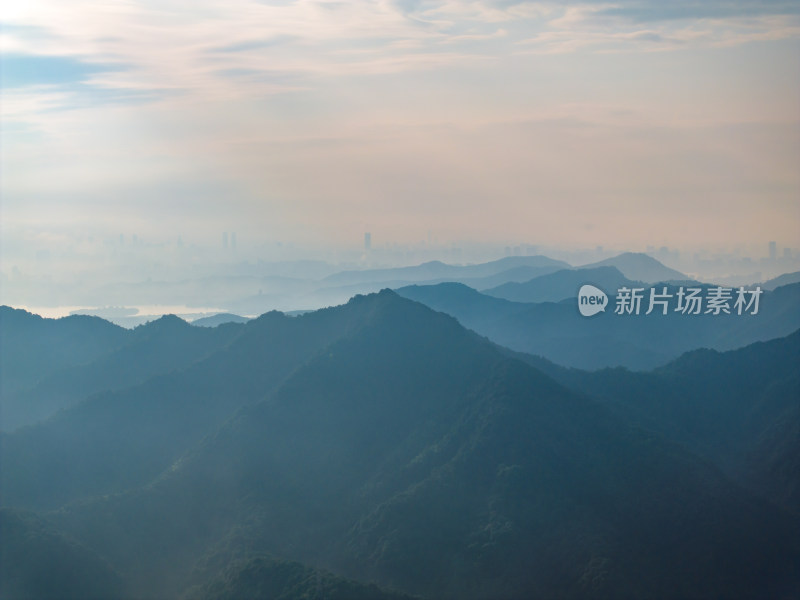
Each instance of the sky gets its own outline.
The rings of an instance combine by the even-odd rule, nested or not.
[[[406,244],[433,234],[437,240],[622,247],[755,244],[800,247],[800,2],[775,0],[525,2],[512,0],[439,1],[183,0],[133,1],[28,0],[0,6],[0,52],[2,56],[0,228],[7,250],[12,242],[38,244],[89,235],[218,240],[221,231],[238,231],[240,239],[293,240],[300,244],[359,245],[369,230],[376,245],[382,239]]]

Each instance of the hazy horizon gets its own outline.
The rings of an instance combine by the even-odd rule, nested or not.
[[[792,2],[662,3],[639,0],[607,4],[530,2],[272,2],[128,3],[121,5],[90,2],[68,7],[52,0],[39,0],[2,7],[2,219],[3,255],[13,254],[12,241],[37,251],[66,238],[75,241],[120,236],[196,244],[235,230],[243,243],[358,248],[364,232],[371,232],[376,242],[408,245],[434,238],[440,243],[527,244],[550,247],[639,249],[699,245],[730,248],[738,244],[800,246],[800,16]]]
[[[336,280],[343,272],[371,271],[392,273],[392,269],[438,264],[466,267],[496,262],[503,258],[558,260],[564,267],[580,268],[630,252],[602,247],[583,249],[554,248],[523,244],[504,246],[471,243],[449,246],[423,242],[407,246],[392,244],[362,248],[325,249],[282,247],[268,261],[264,246],[240,247],[231,234],[226,234],[227,247],[182,245],[120,239],[85,242],[82,249],[60,255],[56,252],[41,253],[26,266],[15,265],[1,277],[0,303],[25,310],[51,319],[75,314],[93,314],[130,328],[168,313],[190,321],[219,313],[234,313],[251,318],[272,310],[287,312],[313,310],[347,302],[352,296],[410,284],[428,285],[445,280],[461,281],[479,290],[490,286],[467,276],[403,275],[401,271],[372,280],[349,284]],[[642,253],[692,279],[725,286],[756,285],[784,274],[800,271],[800,251],[775,245],[766,256],[745,254],[745,245],[731,251],[702,249],[692,254],[668,247],[648,247]],[[539,275],[515,274],[514,264],[497,268],[497,281],[526,281]],[[101,249],[102,258],[85,253],[92,243]]]

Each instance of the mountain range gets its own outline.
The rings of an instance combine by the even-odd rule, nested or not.
[[[214,265],[200,265],[187,272],[165,272],[158,278],[120,281],[111,276],[96,285],[46,286],[29,294],[27,299],[4,296],[9,304],[31,302],[42,306],[61,305],[85,307],[70,310],[70,314],[95,315],[129,328],[143,324],[168,312],[176,311],[187,320],[206,318],[218,313],[232,313],[249,317],[273,310],[289,311],[310,310],[344,303],[355,294],[375,293],[387,287],[392,289],[414,284],[430,285],[447,282],[458,282],[479,290],[487,290],[508,283],[522,283],[556,271],[576,268],[566,262],[539,255],[527,256],[511,256],[476,264],[449,264],[433,261],[411,266],[370,268],[353,263],[336,266],[325,262],[303,261],[272,263],[243,261],[226,265],[223,274]],[[652,282],[689,279],[646,254],[626,253],[605,260],[601,266],[615,267],[629,279]],[[380,259],[377,254],[368,258],[377,263]]]
[[[529,295],[539,289],[546,293],[566,292],[573,283],[577,284],[570,296],[558,302],[515,302],[485,294],[461,284],[450,283],[427,286],[406,286],[395,291],[400,295],[456,317],[463,325],[512,350],[543,356],[561,365],[591,370],[619,366],[641,370],[661,366],[688,351],[703,347],[721,350],[727,350],[789,334],[800,327],[800,284],[786,285],[761,294],[758,314],[683,314],[672,309],[665,315],[657,310],[646,316],[647,303],[643,304],[640,314],[620,315],[613,310],[616,288],[609,287],[608,309],[590,318],[582,317],[577,308],[578,282],[592,283],[592,278],[584,279],[581,270],[556,272],[522,285]],[[562,276],[567,285],[537,286],[538,280],[558,278]],[[680,286],[670,285],[656,286],[660,294],[664,289],[675,298]],[[611,270],[601,272],[606,278],[611,273],[616,281],[626,285],[633,285]],[[698,283],[698,288],[707,292],[711,285]]]
[[[273,311],[246,323],[194,329],[169,318],[127,340],[94,321],[80,321],[91,333],[74,333],[91,352],[71,368],[65,357],[41,364],[51,377],[73,368],[100,378],[102,360],[138,362],[168,342],[158,362],[194,349],[183,364],[147,371],[119,386],[98,382],[90,393],[51,416],[0,436],[0,543],[3,597],[230,598],[272,594],[284,598],[676,598],[788,598],[800,595],[800,516],[797,509],[797,366],[800,332],[726,353],[699,349],[647,374],[614,369],[588,373],[508,350],[465,328],[456,319],[387,290],[293,318]],[[17,334],[33,347],[44,323],[15,314],[32,327]],[[477,300],[516,310],[515,303],[480,295]],[[50,577],[59,582],[58,590],[36,584]],[[75,565],[72,578],[53,566]]]
[[[129,331],[95,317],[73,316],[57,319],[44,319],[21,310],[0,306],[0,355],[3,367],[3,384],[0,388],[0,413],[2,417],[2,430],[9,430],[38,421],[95,393],[123,389],[161,374],[185,367],[223,347],[239,331],[233,324],[215,328],[194,327],[174,316],[165,316]]]
[[[643,283],[629,279],[623,275],[621,271],[615,267],[608,266],[574,269],[564,269],[536,277],[524,282],[508,282],[493,288],[482,290],[487,295],[516,302],[534,303],[551,302],[559,302],[568,298],[574,298],[582,285],[588,283],[609,291],[616,290],[622,287],[644,287]]]

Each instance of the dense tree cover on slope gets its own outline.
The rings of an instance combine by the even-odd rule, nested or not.
[[[125,597],[123,578],[95,553],[69,537],[35,514],[25,511],[2,508],[0,512],[0,598],[19,600],[100,600]]]
[[[646,373],[633,373],[623,369],[608,369],[590,373],[544,366],[555,378],[572,388],[588,394],[634,424],[680,443],[710,460],[740,483],[794,513],[800,516],[800,370],[800,330],[789,336],[724,353],[704,349],[688,353],[660,369]]]
[[[154,377],[143,384],[89,398],[49,420],[1,437],[2,505],[43,510],[49,525],[120,572],[125,587],[109,597],[235,597],[267,590],[286,598],[316,597],[319,589],[376,598],[393,597],[386,589],[427,598],[720,598],[791,597],[800,593],[800,522],[792,510],[796,478],[791,444],[796,443],[796,360],[800,334],[731,353],[692,353],[659,371],[645,374],[616,370],[587,373],[560,368],[541,359],[514,356],[460,326],[456,320],[387,291],[295,318],[272,312],[244,325],[225,346],[182,369]]]
[[[105,355],[123,345],[128,334],[126,330],[97,317],[83,316],[73,316],[58,320],[46,319],[23,310],[0,306],[0,361],[2,372],[0,379],[0,394],[8,394],[32,386],[42,377],[65,367],[72,367],[86,363]]]
[[[310,568],[299,563],[259,556],[230,564],[216,580],[201,586],[194,587],[184,596],[184,600],[240,600],[269,598],[275,600],[412,600],[407,595],[385,591],[374,585],[368,585],[338,577],[326,572]]]
[[[102,349],[98,355],[70,354],[68,364],[54,367],[35,354],[30,357],[23,369],[31,374],[30,383],[14,392],[3,392],[0,396],[0,407],[3,415],[2,430],[7,431],[44,419],[92,394],[107,391],[121,390],[144,382],[153,377],[187,367],[226,346],[239,334],[241,328],[231,325],[211,329],[195,328],[177,317],[168,315],[131,330],[114,329],[114,344],[105,348],[99,339],[96,345]],[[64,319],[48,320],[41,326],[50,334],[43,336],[47,343],[57,345],[62,343],[52,334],[76,316]],[[11,340],[3,339],[0,344],[9,354],[14,352],[13,339],[25,332],[25,326],[9,326],[13,334]],[[93,317],[81,317],[94,328],[98,328]],[[87,330],[83,335],[91,335]]]

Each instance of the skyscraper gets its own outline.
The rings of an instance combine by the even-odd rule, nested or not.
[[[770,260],[775,260],[777,257],[777,246],[775,241],[770,241],[769,244],[769,256]]]

